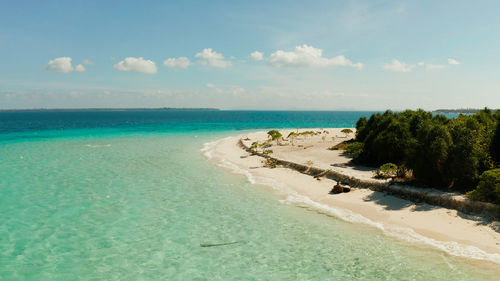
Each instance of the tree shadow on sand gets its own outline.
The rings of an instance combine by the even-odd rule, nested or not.
[[[362,199],[366,202],[373,202],[384,207],[384,209],[389,210],[399,210],[411,207],[410,211],[429,211],[433,209],[439,208],[440,207],[419,202],[415,202],[404,199],[388,194],[381,192],[375,192]]]
[[[463,213],[459,211],[457,215],[462,218],[471,221],[473,221],[475,225],[479,225],[488,226],[495,231],[495,232],[500,233],[500,221],[490,216],[484,215],[473,214],[469,214]]]
[[[385,210],[401,210],[412,206],[409,210],[413,212],[428,211],[445,207],[442,207],[420,202],[415,202],[404,199],[381,192],[375,192],[362,199],[366,202],[373,202],[384,207]],[[468,220],[472,222],[476,225],[481,225],[488,226],[495,231],[500,233],[500,221],[496,220],[492,216],[473,214],[468,214],[458,211],[457,214],[458,217]]]
[[[333,167],[346,168],[350,168],[354,170],[367,172],[374,171],[375,171],[375,168],[369,167],[364,166],[356,165],[350,162],[346,162],[348,163],[337,163],[331,164],[329,165]]]

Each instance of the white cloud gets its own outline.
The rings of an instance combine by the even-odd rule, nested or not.
[[[426,64],[426,69],[429,70],[434,70],[447,68],[447,66],[446,65],[432,64]]]
[[[228,67],[232,65],[232,62],[224,60],[224,56],[220,53],[218,53],[214,51],[210,48],[206,48],[201,52],[196,54],[195,57],[201,59],[200,64],[204,65],[208,65],[214,67],[220,68],[224,68]]]
[[[91,61],[87,59],[84,59],[83,63],[82,61],[82,64],[87,65],[94,65],[94,62]]]
[[[217,85],[210,83],[208,83],[207,82],[206,87],[211,88],[215,88],[216,86]]]
[[[79,65],[76,65],[75,70],[77,72],[83,72],[87,69],[81,64],[77,64]]]
[[[383,69],[394,72],[409,72],[416,66],[408,64],[404,62],[402,62],[396,59],[393,59],[391,63],[383,65]],[[422,62],[421,62],[417,65],[422,66],[425,64]]]
[[[177,58],[168,58],[168,59],[164,61],[164,66],[168,68],[181,69],[186,69],[188,68],[190,64],[190,60],[186,57],[181,57]]]
[[[49,61],[46,67],[47,70],[53,71],[61,73],[68,73],[74,71],[74,69],[71,63],[72,59],[71,57],[60,57]]]
[[[279,50],[271,54],[268,60],[269,64],[276,67],[315,67],[338,66],[348,66],[360,69],[364,68],[362,63],[354,63],[345,57],[343,56],[337,56],[332,58],[328,58],[322,57],[322,49],[316,48],[306,45],[297,46],[294,51],[290,51],[290,52]]]
[[[121,71],[125,71],[142,73],[147,74],[154,74],[157,72],[157,68],[155,63],[151,60],[146,60],[142,57],[137,58],[133,57],[128,57],[113,66],[115,67],[114,68]]]
[[[259,61],[263,60],[263,53],[258,51],[255,51],[250,54],[250,58],[254,61]]]
[[[448,58],[448,64],[453,65],[459,65],[460,63],[460,62],[452,58]]]

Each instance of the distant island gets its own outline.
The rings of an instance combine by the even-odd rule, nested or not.
[[[468,108],[464,109],[437,109],[432,112],[437,113],[452,113],[469,114],[474,114],[482,110],[483,109],[479,109]],[[491,110],[494,112],[497,110]]]
[[[165,107],[161,108],[48,108],[26,109],[0,109],[0,112],[23,112],[46,111],[148,111],[146,110],[155,111],[161,110],[172,111],[218,111],[221,109],[215,108],[174,108]]]

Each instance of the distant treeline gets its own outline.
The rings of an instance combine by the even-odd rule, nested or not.
[[[482,110],[480,109],[475,109],[470,108],[466,109],[438,109],[432,112],[439,113],[451,113],[468,114],[473,114],[478,112]],[[494,112],[497,110],[491,110]]]
[[[497,167],[500,161],[500,111],[494,112],[488,109],[484,109],[472,115],[462,115],[453,119],[421,110],[396,113],[390,111],[374,114],[368,119],[364,117],[360,118],[357,122],[356,142],[350,145],[355,162],[375,166],[379,166],[386,163],[393,163],[412,172],[414,179],[419,183],[446,190],[453,190],[465,192],[475,189],[479,182],[482,174]],[[500,202],[500,176],[491,188],[493,193],[483,194],[485,196],[475,196],[479,200]]]

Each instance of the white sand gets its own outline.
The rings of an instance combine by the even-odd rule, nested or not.
[[[244,142],[249,145],[254,141],[263,141],[267,139],[266,132],[258,132],[223,139],[209,145],[205,148],[207,156],[220,165],[238,173],[244,174],[254,183],[267,185],[279,190],[288,202],[306,204],[339,217],[347,221],[368,224],[378,228],[388,235],[422,245],[427,245],[457,256],[500,263],[500,234],[480,219],[463,214],[455,210],[423,204],[418,204],[379,192],[375,192],[368,189],[355,189],[348,193],[334,195],[328,194],[335,182],[324,178],[319,181],[312,177],[287,168],[262,168],[262,157],[250,155],[237,145],[240,139],[250,138]],[[362,179],[372,179],[372,169],[346,165],[350,159],[339,151],[332,151],[327,148],[346,139],[339,129],[325,129],[330,134],[323,134],[295,141],[295,146],[290,145],[278,146],[274,143],[269,149],[273,150],[273,157],[303,164],[311,160],[314,167],[333,170]],[[285,138],[291,130],[280,130]],[[331,136],[337,136],[335,142],[331,141]],[[303,145],[305,149],[296,145]],[[321,136],[326,136],[324,141]]]

